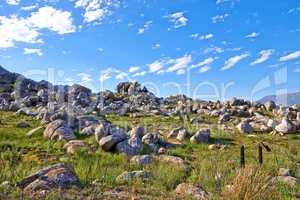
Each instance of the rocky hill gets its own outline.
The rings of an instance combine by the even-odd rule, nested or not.
[[[250,199],[274,199],[282,190],[281,199],[294,199],[300,182],[295,174],[300,173],[297,169],[300,159],[298,151],[300,126],[300,106],[281,107],[271,100],[264,103],[252,102],[235,98],[226,102],[216,102],[195,100],[182,95],[159,98],[137,82],[124,82],[117,85],[115,92],[108,90],[93,94],[90,89],[77,84],[70,86],[56,86],[46,81],[37,82],[8,71],[0,67],[0,199],[16,199],[14,195],[19,194],[20,199],[25,195],[31,199],[42,199],[53,192],[59,195],[49,199],[181,199],[192,197],[196,199],[241,199],[241,196]],[[258,145],[271,152],[266,153],[265,163],[257,169],[256,154]],[[247,147],[247,162],[255,166],[246,167],[239,160],[239,143]],[[283,188],[277,189],[277,183],[290,185],[289,189]],[[263,141],[273,144],[270,149]],[[287,166],[295,171],[287,169],[278,169]],[[275,163],[273,152],[277,152]],[[280,137],[284,137],[284,146]],[[279,174],[273,172],[279,170]]]
[[[277,103],[278,104],[279,104],[281,103],[276,101],[278,98],[281,102],[284,99],[286,98],[287,100],[287,105],[293,105],[295,104],[300,105],[300,92],[295,92],[297,93],[287,93],[289,94],[279,96],[273,95],[266,96],[259,100],[258,102],[261,103],[265,103],[269,101],[273,101]],[[283,99],[281,100],[279,99],[281,99]]]

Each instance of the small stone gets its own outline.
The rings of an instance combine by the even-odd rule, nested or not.
[[[220,144],[211,144],[213,145],[209,145],[208,149],[211,150],[224,150],[226,147],[226,145]]]
[[[177,194],[182,196],[189,197],[189,196],[193,198],[193,199],[202,200],[208,199],[208,193],[200,186],[196,186],[191,184],[185,183],[180,183],[176,188],[176,192]]]
[[[135,171],[127,172],[128,171],[124,172],[116,178],[116,181],[120,183],[124,183],[129,182],[136,180],[141,180],[145,182],[150,180],[152,178],[152,174],[150,172],[144,171]]]
[[[31,126],[27,123],[28,122],[22,121],[16,124],[18,125],[15,125],[19,128],[27,128]]]
[[[290,176],[278,176],[276,177],[277,181],[278,181],[282,183],[283,183],[293,186],[300,185],[300,179]]]
[[[63,148],[66,149],[67,153],[72,154],[74,154],[77,150],[82,149],[88,149],[88,147],[87,143],[81,140],[73,140],[69,141],[69,142],[65,144]]]
[[[293,176],[293,174],[292,170],[284,168],[280,168],[278,174],[278,176]]]
[[[176,167],[178,167],[185,170],[189,170],[190,169],[189,165],[186,161],[179,157],[175,156],[163,155],[161,155],[157,157],[157,160],[160,162],[172,165]]]

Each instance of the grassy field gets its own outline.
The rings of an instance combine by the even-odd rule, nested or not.
[[[164,137],[173,128],[184,126],[192,134],[202,127],[209,127],[212,131],[212,143],[219,143],[226,144],[227,148],[223,150],[208,150],[208,144],[191,144],[188,140],[174,148],[168,150],[168,154],[178,156],[188,161],[192,169],[187,173],[179,168],[157,162],[145,167],[145,170],[152,172],[154,178],[150,182],[144,183],[140,181],[119,185],[115,180],[118,175],[125,171],[144,169],[143,167],[130,165],[127,156],[103,152],[98,146],[94,137],[77,137],[86,141],[92,147],[92,152],[81,151],[69,156],[63,149],[64,142],[51,142],[42,137],[43,129],[30,137],[26,136],[27,132],[34,128],[38,127],[40,122],[26,116],[18,116],[13,113],[0,112],[0,184],[8,180],[12,187],[0,186],[0,199],[15,199],[21,196],[21,192],[13,185],[24,177],[46,166],[61,162],[71,163],[75,169],[82,185],[82,190],[75,189],[68,191],[56,191],[49,195],[47,199],[116,199],[112,191],[117,191],[121,199],[122,193],[127,194],[137,199],[180,199],[174,192],[176,186],[183,182],[193,183],[202,185],[211,195],[211,199],[296,199],[300,194],[300,188],[279,184],[260,191],[258,196],[247,194],[255,191],[255,187],[263,185],[268,178],[277,175],[279,168],[288,168],[293,170],[296,176],[300,178],[300,152],[299,148],[300,140],[299,135],[290,135],[282,137],[265,134],[258,134],[251,137],[228,131],[224,131],[216,123],[217,119],[203,116],[189,116],[189,118],[196,117],[200,118],[205,122],[200,125],[192,125],[188,120],[184,120],[178,117],[146,116],[141,117],[108,115],[106,118],[115,124],[129,129],[138,125],[145,127],[147,132],[159,132]],[[257,159],[257,146],[262,141],[271,148],[271,152],[264,151],[264,163],[259,167]],[[239,149],[241,144],[245,144],[246,152],[246,170],[240,170],[239,163]],[[225,191],[228,184],[234,184],[240,188],[239,193],[234,195]],[[25,121],[30,124],[30,128],[17,128],[16,124],[21,121]]]

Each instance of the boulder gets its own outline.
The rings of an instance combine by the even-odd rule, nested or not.
[[[35,173],[25,178],[18,182],[17,181],[17,186],[23,190],[25,194],[26,194],[32,198],[43,197],[49,192],[52,190],[57,188],[66,189],[73,187],[80,187],[80,183],[78,178],[74,171],[74,170],[71,166],[64,164],[58,164],[42,169]]]
[[[142,142],[149,145],[150,144],[158,144],[160,141],[160,135],[157,133],[148,133],[142,137]]]
[[[219,123],[222,124],[230,120],[231,119],[231,115],[228,113],[226,113],[222,115],[219,117]]]
[[[181,128],[176,128],[172,130],[171,131],[168,135],[167,137],[170,138],[176,138],[179,132],[185,128],[179,127]]]
[[[51,140],[71,140],[75,139],[75,136],[73,130],[67,126],[66,122],[62,120],[57,120],[48,124],[43,134],[45,138],[47,138]]]
[[[163,163],[171,165],[175,167],[178,167],[185,170],[189,170],[190,169],[189,165],[186,161],[179,157],[175,156],[163,155],[159,155],[157,158],[158,161]]]
[[[275,129],[275,127],[279,124],[276,120],[270,119],[269,119],[267,123],[267,126],[273,129]]]
[[[286,118],[283,118],[280,124],[278,124],[275,128],[276,131],[282,134],[287,134],[292,133],[296,131],[296,127]]]
[[[130,163],[133,164],[143,166],[148,165],[152,163],[152,157],[149,155],[136,155],[138,156],[134,156],[130,159]]]
[[[99,143],[102,138],[107,136],[110,135],[111,131],[110,133],[111,126],[110,128],[110,124],[103,123],[103,124],[98,125],[95,129],[95,137],[97,142]]]
[[[88,136],[95,135],[95,126],[93,125],[89,125],[91,126],[88,126],[84,128],[80,131],[80,134],[83,135]]]
[[[144,135],[144,128],[142,127],[137,127],[133,128],[130,132],[130,138],[132,138],[136,137],[141,139]]]
[[[210,137],[210,129],[199,129],[201,130],[197,131],[195,135],[191,137],[190,141],[193,143],[199,144],[200,143],[209,143]]]
[[[119,183],[123,183],[139,180],[141,180],[145,182],[145,181],[149,181],[152,177],[152,174],[150,172],[144,171],[133,171],[129,172],[127,171],[125,172],[124,172],[116,178],[116,181]]]
[[[253,129],[248,120],[244,120],[246,121],[243,121],[237,125],[237,128],[239,132],[245,134],[249,134],[253,132]]]
[[[269,101],[264,104],[264,105],[267,111],[271,111],[276,108],[276,105],[274,101]]]
[[[278,172],[278,176],[293,176],[293,174],[294,174],[292,170],[284,168],[280,168]]]
[[[115,146],[116,145],[126,139],[126,136],[121,134],[112,134],[114,135],[110,135],[102,138],[99,142],[100,147],[105,151],[112,151]]]
[[[88,149],[88,146],[86,142],[81,140],[73,140],[69,141],[69,142],[65,144],[63,148],[68,152],[66,153],[73,154],[78,150],[81,149]]]
[[[181,142],[183,142],[188,135],[188,133],[186,129],[183,129],[180,131],[179,132],[177,135],[176,139]]]
[[[176,193],[181,196],[184,197],[192,197],[193,199],[202,200],[208,199],[208,193],[200,186],[190,184],[186,183],[180,183],[176,188]]]
[[[291,186],[299,186],[300,184],[300,179],[290,176],[277,176],[276,179],[277,181]]]
[[[143,150],[143,146],[142,139],[137,137],[134,137],[127,140],[125,140],[121,142],[116,145],[116,151],[120,153],[124,153],[126,155],[130,157],[138,154]]]

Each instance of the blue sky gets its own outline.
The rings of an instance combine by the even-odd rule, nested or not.
[[[47,79],[53,74],[49,81],[61,84],[79,83],[98,91],[103,88],[114,89],[116,84],[121,81],[139,81],[147,86],[159,96],[182,93],[195,97],[214,99],[227,99],[234,96],[257,99],[265,95],[278,93],[284,91],[292,92],[299,91],[300,59],[300,2],[296,0],[265,0],[104,0],[1,0],[0,9],[0,65],[12,71],[26,75],[36,80]]]

